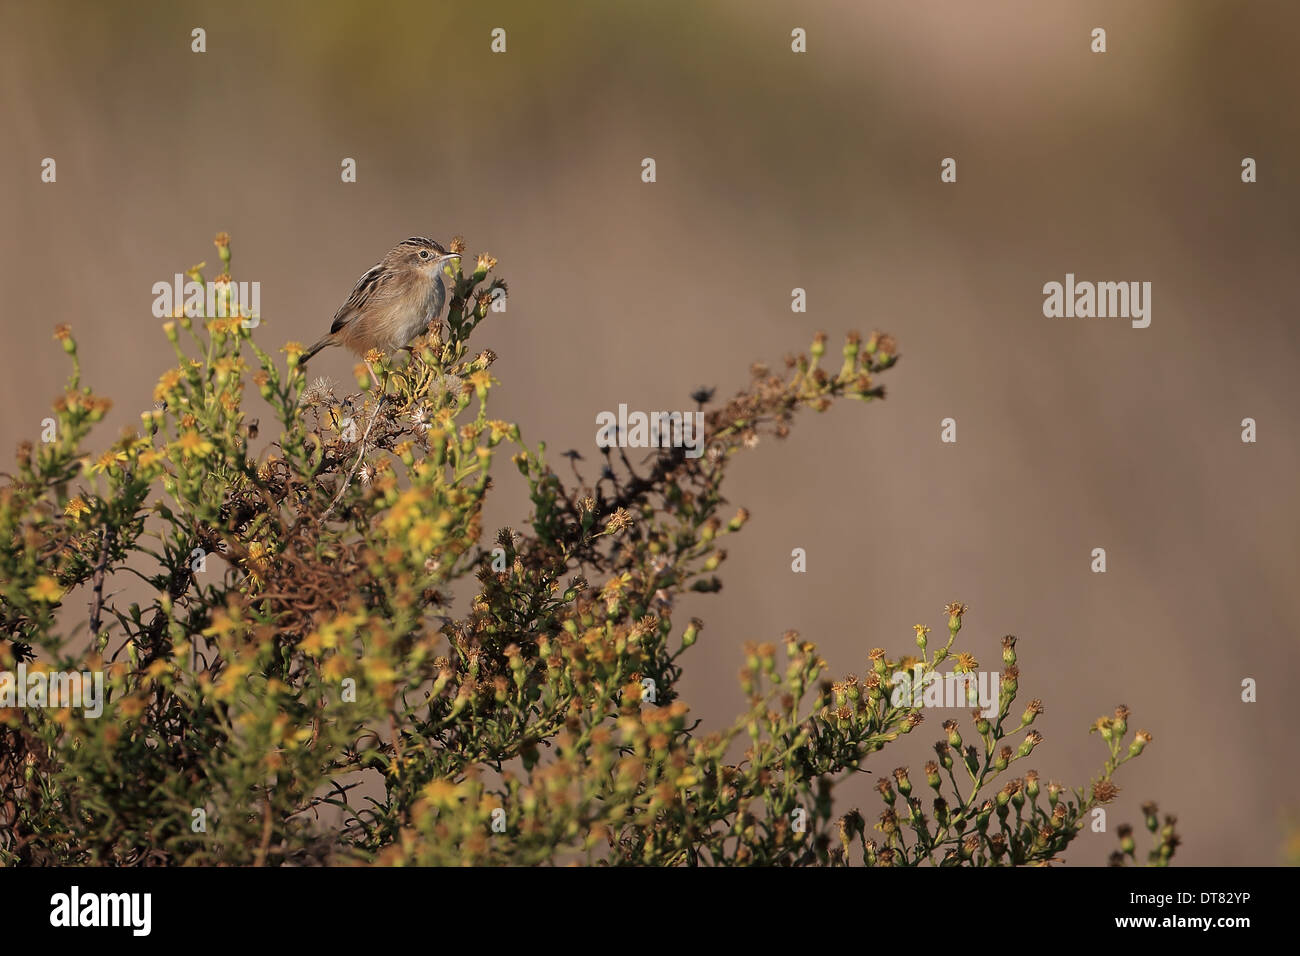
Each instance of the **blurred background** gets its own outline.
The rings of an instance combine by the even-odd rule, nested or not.
[[[103,4],[52,0],[0,8],[0,88],[6,132],[0,152],[0,449],[35,436],[68,371],[52,327],[67,321],[80,342],[85,381],[117,404],[97,438],[105,448],[149,406],[156,377],[175,360],[152,312],[152,285],[215,255],[213,233],[232,233],[235,278],[262,283],[262,346],[316,340],[361,273],[402,237],[465,235],[470,252],[491,251],[510,284],[508,312],[490,316],[475,340],[499,353],[493,415],[520,423],[526,441],[582,451],[594,471],[597,411],[684,409],[695,386],[718,386],[721,399],[746,383],[748,364],[806,348],[814,333],[880,329],[896,336],[902,355],[883,403],[841,405],[738,457],[730,470],[730,501],[754,514],[722,568],[725,589],[675,612],[707,620],[680,690],[706,728],[720,728],[745,705],[736,680],[745,640],[776,640],[789,627],[818,644],[832,671],[864,673],[870,647],[909,654],[918,622],[943,632],[945,602],[969,603],[962,643],[995,670],[1003,633],[1020,637],[1021,700],[1044,699],[1035,764],[1044,778],[1084,784],[1105,758],[1091,721],[1124,702],[1156,741],[1121,773],[1107,833],[1081,835],[1066,859],[1100,865],[1146,799],[1179,816],[1181,864],[1282,864],[1300,775],[1292,730],[1300,700],[1297,622],[1300,325],[1293,314],[1299,222],[1298,5],[1285,2],[847,0],[618,3],[260,2]],[[1152,282],[1152,322],[1044,318],[1042,285],[1070,272],[1082,280]],[[841,804],[879,813],[871,782],[903,762],[917,775],[948,712],[937,712],[838,793]],[[522,478],[501,467],[487,526],[522,524],[528,512]],[[330,349],[311,370],[349,384],[353,357]],[[1240,442],[1242,418],[1258,421],[1258,444]],[[942,158],[957,159],[958,182],[940,183]],[[1092,28],[1106,29],[1108,53],[1090,53]],[[943,418],[957,419],[957,444],[940,443]],[[790,311],[792,288],[807,289],[808,313]],[[791,573],[792,548],[807,549],[807,574]],[[343,157],[357,160],[357,183],[339,181]],[[1089,570],[1094,547],[1107,549],[1107,574]],[[1257,159],[1258,183],[1240,182],[1245,156]],[[57,160],[57,183],[40,182],[42,158]],[[793,28],[807,30],[807,54],[790,51]],[[657,183],[641,182],[642,158],[657,160]],[[190,52],[193,28],[206,30],[207,53]],[[1246,677],[1258,681],[1258,703],[1240,701]],[[506,53],[489,51],[494,27],[506,29]]]

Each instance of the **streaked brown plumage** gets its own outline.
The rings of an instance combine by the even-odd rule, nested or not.
[[[412,237],[399,243],[377,264],[360,277],[348,299],[335,315],[329,332],[306,351],[299,361],[300,366],[324,347],[340,345],[363,357],[372,349],[390,352],[405,346],[438,319],[447,297],[441,273],[447,260],[460,257],[457,253],[449,253],[440,243],[421,237]]]

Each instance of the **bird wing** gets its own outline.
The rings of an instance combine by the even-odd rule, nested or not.
[[[378,263],[361,276],[348,299],[335,315],[330,330],[331,334],[337,332],[350,322],[369,305],[391,296],[396,293],[395,273],[386,269],[383,263]]]

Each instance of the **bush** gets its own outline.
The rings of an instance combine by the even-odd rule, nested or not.
[[[749,388],[707,412],[707,454],[659,447],[644,467],[609,449],[599,481],[567,483],[512,424],[488,417],[494,354],[470,352],[469,337],[505,289],[485,254],[470,275],[454,268],[448,322],[395,361],[372,353],[352,396],[307,375],[291,342],[279,367],[238,316],[164,324],[178,360],[157,382],[156,408],[100,455],[82,448],[110,404],[82,386],[77,346],[66,327],[56,333],[74,366],[46,441],[19,449],[17,470],[0,489],[3,668],[104,674],[103,712],[27,706],[0,710],[0,858],[12,864],[512,863],[998,865],[1052,861],[1117,791],[1110,777],[1151,739],[1139,730],[1129,743],[1126,708],[1096,722],[1108,756],[1092,785],[1072,791],[1020,771],[1038,744],[1038,700],[1019,708],[1016,638],[1005,638],[996,718],[975,716],[969,745],[951,720],[924,771],[932,820],[904,767],[877,779],[884,806],[872,834],[862,813],[833,811],[833,788],[891,742],[921,726],[923,710],[897,698],[896,671],[972,671],[978,663],[955,648],[966,606],[947,606],[947,640],[933,649],[918,625],[916,656],[871,650],[865,676],[830,681],[814,646],[791,631],[779,643],[747,646],[741,680],[751,706],[731,727],[699,735],[674,687],[703,623],[673,618],[680,594],[719,591],[725,540],[746,524],[747,512],[724,513],[720,484],[733,453],[765,434],[784,436],[799,409],[826,410],[837,399],[882,400],[877,378],[898,360],[889,336],[847,336],[837,371],[824,371],[825,335],[778,374],[756,365]],[[529,488],[533,509],[525,532],[504,529],[482,545],[481,517],[492,464],[504,447]],[[250,380],[273,411],[280,436],[254,458],[259,425],[245,413],[244,387]],[[1155,864],[1169,861],[1178,837],[1148,806]],[[451,613],[451,586],[474,577],[477,588],[464,617]],[[1117,861],[1137,860],[1130,830],[1121,827]],[[229,239],[219,235],[221,291],[229,281]]]

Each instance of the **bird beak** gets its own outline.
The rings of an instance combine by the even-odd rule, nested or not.
[[[461,259],[461,254],[452,252],[444,255],[440,258],[439,262],[446,261],[452,259]]]

